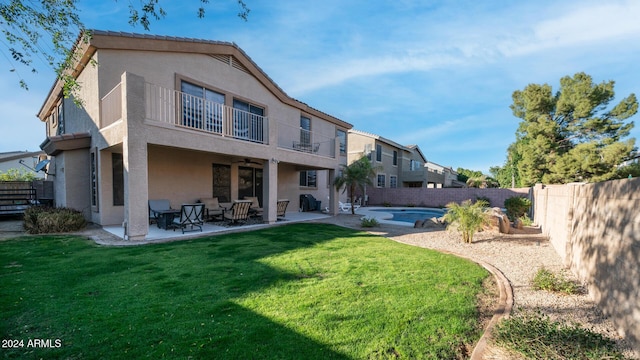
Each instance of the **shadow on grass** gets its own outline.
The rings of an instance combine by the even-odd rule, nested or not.
[[[358,232],[329,225],[296,224],[289,226],[244,233],[205,238],[177,243],[152,245],[130,248],[107,248],[95,246],[76,237],[48,236],[27,238],[2,243],[0,255],[0,306],[2,310],[0,332],[3,339],[60,339],[61,347],[3,349],[4,358],[44,357],[49,358],[98,358],[175,357],[218,358],[345,359],[349,357],[237,304],[237,299],[279,283],[300,280],[300,275],[280,271],[256,261],[265,257],[301,248],[315,246],[339,237],[361,236]]]

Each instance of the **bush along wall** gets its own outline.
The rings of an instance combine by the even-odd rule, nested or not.
[[[40,206],[33,206],[24,211],[24,227],[27,233],[34,234],[71,232],[83,229],[87,224],[82,213],[74,209],[59,207],[59,208]]]

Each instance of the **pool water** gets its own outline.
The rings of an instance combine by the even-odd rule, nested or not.
[[[422,220],[429,219],[434,217],[438,218],[443,216],[445,212],[444,210],[436,209],[389,209],[376,209],[371,211],[391,213],[393,216],[393,218],[387,220],[406,222],[413,223],[417,220]]]

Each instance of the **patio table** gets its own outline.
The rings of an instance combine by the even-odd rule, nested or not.
[[[181,210],[175,209],[168,209],[164,210],[157,210],[156,213],[158,213],[158,218],[157,222],[158,228],[164,229],[167,230],[172,223],[175,216],[179,214]]]

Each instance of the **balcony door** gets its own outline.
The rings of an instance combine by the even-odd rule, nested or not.
[[[181,86],[182,117],[181,121],[181,125],[194,128],[203,129],[207,131],[218,133],[222,133],[223,110],[225,101],[225,95],[201,86],[182,81]]]

